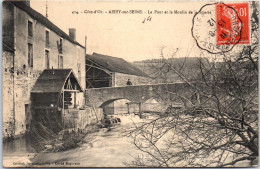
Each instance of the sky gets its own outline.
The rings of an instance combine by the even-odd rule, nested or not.
[[[87,38],[87,53],[92,54],[93,52],[122,58],[130,62],[151,59],[159,58],[163,46],[164,48],[164,57],[171,57],[178,47],[178,52],[174,57],[195,56],[199,56],[201,52],[191,34],[192,20],[195,11],[197,11],[206,3],[200,2],[116,2],[100,2],[55,0],[53,1],[47,1],[48,7],[48,19],[59,27],[68,34],[68,28],[76,28],[76,39],[80,44],[85,45],[85,35]],[[46,16],[46,0],[31,0],[31,7]],[[142,14],[110,14],[111,10],[142,10]],[[95,14],[85,13],[86,12],[93,11],[98,10],[104,12],[101,14],[93,13]],[[181,14],[169,14],[169,12],[177,9]],[[169,11],[168,14],[162,14],[158,11]],[[188,11],[193,11],[190,15]],[[148,10],[153,13],[148,13]]]

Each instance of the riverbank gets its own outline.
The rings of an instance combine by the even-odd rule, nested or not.
[[[72,148],[64,151],[56,152],[51,151],[51,149],[48,151],[41,151],[40,153],[34,152],[22,151],[18,152],[14,152],[11,154],[5,152],[3,158],[4,166],[15,167],[105,167],[125,167],[124,163],[132,161],[134,156],[136,156],[139,152],[134,145],[130,143],[127,137],[124,137],[125,131],[133,127],[133,122],[138,123],[142,121],[138,116],[132,115],[120,115],[118,116],[121,120],[121,124],[111,128],[112,129],[103,128],[87,134],[82,140],[81,144],[77,147]]]
[[[142,120],[138,116],[130,115],[118,116],[121,120],[121,124],[108,130],[107,128],[101,128],[98,132],[92,133],[85,138],[85,142],[80,147],[66,151],[61,152],[45,153],[41,153],[31,159],[31,160],[35,167],[98,167],[126,167],[125,163],[131,162],[140,152],[133,144],[132,145],[126,136],[125,138],[125,131],[133,127],[133,123],[140,123]],[[95,138],[89,142],[88,138]]]

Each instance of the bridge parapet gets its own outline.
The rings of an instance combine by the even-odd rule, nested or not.
[[[176,102],[176,100],[181,99],[172,93],[177,93],[181,94],[186,93],[191,92],[191,87],[185,83],[171,83],[169,84],[160,84],[140,85],[134,86],[112,87],[96,88],[90,89],[86,89],[85,91],[86,103],[87,105],[91,105],[98,108],[103,106],[116,100],[122,99],[126,99],[130,101],[139,102],[143,102],[149,99],[153,98],[160,102],[167,103],[165,104],[169,104],[172,102]]]
[[[157,84],[141,85],[133,86],[111,87],[97,88],[87,89],[85,90],[86,104],[89,105],[96,107],[101,107],[116,100],[122,99],[126,99],[130,101],[139,102],[143,102],[147,100],[152,98],[157,100],[158,101],[166,104],[170,104],[172,102],[176,102],[177,98],[173,93],[178,93],[180,94],[184,92],[188,92],[191,88],[185,83],[171,83],[167,84],[166,83],[162,84]]]

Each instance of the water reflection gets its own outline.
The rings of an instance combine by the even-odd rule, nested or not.
[[[35,152],[33,148],[32,149],[30,139],[28,135],[27,133],[27,135],[18,137],[11,141],[4,141],[3,144],[3,156],[14,155],[20,155],[29,153],[33,153]]]

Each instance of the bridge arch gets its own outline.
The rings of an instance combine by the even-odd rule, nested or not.
[[[106,114],[111,115],[122,114],[126,114],[130,113],[130,109],[132,110],[133,107],[131,105],[131,108],[130,108],[128,103],[132,103],[132,101],[128,99],[122,98],[113,98],[115,99],[111,99],[107,100],[100,104],[99,108],[103,109],[103,113]],[[138,107],[139,109],[139,106]]]
[[[116,101],[121,100],[129,100],[130,103],[131,101],[131,100],[124,98],[113,98],[115,99],[111,99],[107,100],[100,104],[99,108],[103,108],[108,105]]]
[[[178,101],[177,97],[178,96],[171,93],[184,94],[188,96],[186,97],[189,97],[191,88],[183,83],[176,83],[174,84],[162,84],[144,85],[134,86],[112,87],[88,89],[85,90],[86,105],[91,105],[97,108],[102,107],[117,100],[124,99],[126,99],[132,102],[140,102],[142,103],[149,99],[153,98],[159,102],[161,103],[163,102],[168,105],[170,103]]]

